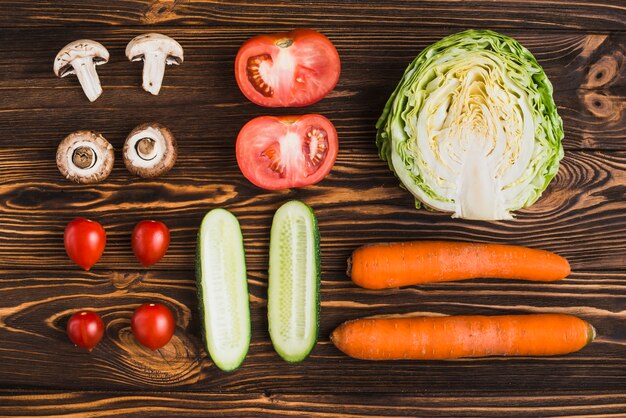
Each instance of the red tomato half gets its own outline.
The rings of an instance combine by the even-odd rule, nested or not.
[[[87,271],[99,260],[103,253],[106,242],[106,236],[104,228],[97,222],[81,218],[77,218],[67,224],[64,234],[64,244],[67,254],[73,261]]]
[[[309,29],[298,29],[294,31],[257,36],[250,39],[241,47],[236,57],[235,72],[237,82],[243,94],[250,100],[259,105],[269,107],[301,107],[317,102],[326,96],[337,84],[340,73],[340,60],[336,48],[324,35]]]
[[[309,114],[301,116],[286,116],[282,117],[262,116],[249,121],[240,131],[236,143],[236,155],[238,164],[245,177],[258,187],[270,190],[277,190],[314,184],[320,181],[329,173],[335,162],[338,151],[337,133],[332,123],[321,115]]]

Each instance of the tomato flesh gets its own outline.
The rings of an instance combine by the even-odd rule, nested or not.
[[[322,180],[330,171],[337,157],[338,147],[337,133],[332,123],[321,115],[310,114],[302,116],[273,117],[265,116],[253,119],[242,128],[237,139],[236,150],[238,164],[245,177],[258,187],[270,190],[277,190],[314,184]]]
[[[269,107],[298,107],[310,105],[322,99],[334,88],[338,81],[340,73],[340,60],[336,49],[326,37],[318,32],[308,29],[298,29],[291,32],[257,36],[247,41],[239,50],[235,64],[235,71],[237,82],[243,94],[250,100],[259,105]]]
[[[261,72],[261,67],[268,64],[271,65],[272,59],[268,53],[255,56],[249,57],[247,61],[246,72],[248,80],[256,91],[257,91],[265,97],[272,97],[274,94],[274,90],[265,80]]]

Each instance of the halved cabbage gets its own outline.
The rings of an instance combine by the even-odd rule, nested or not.
[[[415,196],[417,208],[421,203],[429,208],[453,213],[454,217],[488,220],[512,219],[510,212],[534,204],[556,173],[563,154],[563,127],[552,96],[553,88],[545,73],[532,54],[516,40],[492,31],[469,30],[449,36],[426,48],[408,67],[402,79],[389,99],[377,124],[377,143],[381,159],[386,161],[405,187]]]

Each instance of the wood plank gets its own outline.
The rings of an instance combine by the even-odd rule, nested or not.
[[[254,34],[267,32],[269,28],[158,28],[179,40],[185,49],[185,62],[180,67],[168,68],[162,93],[154,98],[140,89],[140,64],[128,62],[123,55],[126,42],[144,30],[123,28],[19,29],[3,30],[4,43],[0,43],[0,69],[3,75],[0,79],[0,136],[26,147],[43,146],[55,147],[58,141],[74,130],[88,128],[102,131],[120,149],[125,137],[135,125],[154,118],[169,126],[186,145],[196,147],[233,142],[241,126],[254,116],[266,114],[284,114],[286,110],[262,108],[247,101],[237,87],[232,70],[234,58],[240,45]],[[626,34],[597,34],[534,32],[512,30],[505,33],[516,37],[535,54],[554,84],[555,99],[564,120],[566,149],[626,150]],[[297,112],[312,112],[328,115],[338,126],[341,139],[359,138],[366,145],[373,140],[375,124],[389,95],[401,77],[407,64],[425,47],[454,30],[420,28],[410,33],[364,27],[341,28],[324,31],[335,43],[342,58],[342,77],[336,89],[325,100]],[[112,62],[97,68],[105,91],[95,103],[88,103],[75,78],[57,79],[50,68],[55,54],[68,41],[84,37],[97,39],[109,48]]]
[[[305,26],[353,26],[440,27],[480,27],[495,28],[520,27],[549,29],[608,30],[626,30],[626,8],[621,0],[584,1],[572,2],[561,0],[547,2],[538,0],[505,0],[497,2],[483,0],[457,1],[448,2],[395,0],[380,2],[344,1],[340,5],[327,1],[308,1],[305,8],[296,2],[263,0],[253,2],[221,1],[128,0],[115,2],[115,7],[111,7],[111,1],[98,0],[87,3],[74,0],[54,3],[43,0],[25,2],[15,0],[0,2],[0,26],[60,26],[126,25],[143,24],[212,25],[227,24],[237,26],[264,24],[284,27]]]
[[[626,395],[614,391],[602,393],[596,392],[582,396],[566,392],[552,391],[548,394],[534,392],[509,394],[505,397],[492,393],[477,394],[471,393],[441,394],[432,392],[408,396],[400,394],[297,394],[252,393],[239,394],[185,392],[144,392],[140,394],[123,392],[53,392],[22,391],[14,393],[0,392],[0,413],[4,416],[67,416],[71,414],[95,416],[112,416],[135,417],[145,416],[148,410],[151,417],[169,417],[182,414],[186,417],[203,417],[217,415],[266,417],[285,416],[329,417],[340,416],[371,416],[472,417],[488,418],[505,416],[510,417],[605,416],[617,416],[626,414]]]
[[[624,326],[626,287],[626,8],[623,0],[579,1],[559,0],[345,1],[279,1],[69,0],[63,2],[0,0],[0,283],[0,416],[140,416],[275,415],[308,416],[621,416],[626,415],[626,333]],[[415,211],[412,200],[378,157],[373,138],[376,119],[408,63],[425,47],[443,36],[469,27],[492,28],[517,38],[534,53],[554,84],[556,101],[565,124],[566,157],[560,172],[542,199],[511,222],[473,222],[449,219],[449,215]],[[231,71],[239,45],[253,35],[305,26],[321,30],[336,44],[342,59],[342,77],[336,89],[320,103],[288,113],[318,112],[328,116],[338,127],[341,143],[338,161],[330,177],[315,187],[271,193],[256,188],[241,176],[234,157],[234,141],[240,126],[256,115],[286,113],[284,109],[265,109],[251,104],[240,94]],[[372,315],[429,315],[537,313],[571,313],[590,321],[598,330],[598,340],[576,354],[548,358],[470,359],[447,362],[365,362],[347,358],[332,346],[327,336],[343,320]],[[555,251],[569,258],[575,273],[559,283],[528,283],[491,279],[374,291],[357,288],[345,277],[346,259],[355,246],[372,242],[409,239],[440,239],[521,244]],[[267,330],[267,251],[272,213],[281,204],[297,197],[316,208],[322,235],[322,311],[319,342],[309,359],[293,366],[282,361],[273,350]],[[196,231],[205,212],[219,205],[237,214],[244,230],[252,314],[252,346],[243,367],[231,374],[217,370],[202,346],[193,267]],[[114,171],[107,181],[95,186],[78,186],[61,179],[53,160],[58,141],[71,131],[88,128],[102,131],[118,150]],[[118,157],[126,134],[136,125],[151,118],[167,124],[178,137],[181,153],[174,171],[152,182],[129,176]],[[127,62],[123,50],[132,36],[154,30],[176,37],[186,50],[185,64],[168,69],[161,94],[156,98],[140,90],[141,65]],[[112,62],[98,68],[105,92],[95,103],[88,103],[75,79],[55,79],[50,67],[55,54],[67,41],[93,37],[110,49]],[[108,230],[108,243],[103,260],[89,273],[70,263],[61,244],[64,224],[77,215],[98,219]],[[128,326],[134,307],[149,301],[163,302],[174,311],[178,324],[172,342],[155,354],[137,344]],[[153,268],[141,269],[130,251],[130,231],[137,221],[148,218],[162,219],[172,228],[172,245],[166,257]],[[106,322],[106,337],[91,354],[73,347],[64,332],[67,319],[75,310],[89,308],[99,311]]]
[[[165,178],[155,181],[134,179],[117,161],[109,182],[94,186],[75,185],[61,178],[55,166],[53,149],[10,149],[0,150],[0,241],[0,265],[17,269],[38,266],[51,269],[76,270],[63,249],[63,231],[67,222],[78,216],[96,219],[107,229],[107,246],[103,257],[94,269],[135,269],[138,265],[130,248],[130,234],[135,223],[146,218],[160,219],[171,228],[172,238],[169,251],[155,269],[188,269],[194,266],[195,238],[203,215],[213,207],[226,207],[238,216],[244,233],[249,268],[260,271],[266,268],[269,233],[273,212],[288,199],[303,199],[314,208],[319,219],[323,260],[328,271],[338,274],[345,270],[345,261],[351,251],[360,245],[373,242],[418,239],[437,239],[508,243],[547,249],[568,257],[574,270],[591,269],[623,269],[626,265],[626,212],[622,209],[626,190],[626,153],[574,152],[568,153],[556,178],[540,200],[530,208],[522,210],[515,221],[481,222],[453,219],[447,214],[415,210],[411,194],[401,189],[384,162],[378,160],[373,143],[362,147],[362,140],[345,140],[335,168],[328,178],[314,186],[275,193],[260,190],[244,179],[236,164],[232,148],[222,150],[182,147],[178,164]],[[20,161],[20,155],[29,155],[28,159]]]
[[[578,271],[565,281],[544,284],[489,280],[437,284],[380,291],[359,289],[345,278],[324,271],[321,296],[322,304],[319,342],[309,359],[299,364],[287,364],[274,353],[267,331],[266,308],[266,274],[258,271],[250,271],[249,280],[252,326],[252,342],[248,356],[242,367],[233,373],[220,372],[212,363],[202,347],[193,271],[145,271],[53,272],[49,270],[0,271],[0,354],[6,367],[0,368],[0,387],[6,389],[25,388],[79,390],[216,390],[241,393],[266,390],[282,393],[302,393],[387,392],[424,393],[437,390],[449,393],[471,389],[485,391],[562,390],[593,391],[626,390],[626,332],[622,324],[625,318],[626,289],[623,272],[600,272]],[[471,314],[490,314],[557,312],[577,315],[591,322],[598,330],[598,339],[579,353],[547,358],[497,359],[469,359],[446,362],[365,362],[347,358],[332,346],[328,337],[332,330],[343,321],[364,316],[392,314],[453,315]],[[173,340],[155,353],[143,348],[132,338],[129,323],[134,307],[149,301],[164,303],[172,309],[177,319],[177,327]],[[91,354],[72,346],[64,332],[67,319],[76,309],[94,309],[100,313],[106,325],[105,338]]]

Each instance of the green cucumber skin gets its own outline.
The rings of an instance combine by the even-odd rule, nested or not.
[[[197,290],[196,294],[198,298],[198,309],[201,320],[201,332],[203,344],[206,352],[210,358],[210,353],[208,343],[208,334],[205,328],[205,315],[204,300],[203,296],[204,290],[202,283],[202,265],[201,260],[202,238],[202,224],[198,231],[197,237],[196,254],[195,266],[196,268],[196,278]],[[247,349],[237,366],[232,368],[225,368],[221,366],[212,357],[212,360],[217,367],[226,372],[231,372],[237,370],[243,363],[248,351]],[[251,338],[251,326],[250,313],[248,309],[248,350]],[[245,292],[248,293],[248,286],[246,280],[245,285]],[[244,268],[247,272],[247,268],[244,255]],[[242,238],[242,249],[243,247],[243,236]]]
[[[283,360],[289,363],[297,363],[301,362],[307,358],[316,346],[319,335],[320,314],[321,310],[320,297],[321,275],[321,262],[320,239],[319,228],[317,219],[313,210],[310,206],[303,202],[296,200],[292,200],[282,205],[281,208],[287,204],[294,202],[301,204],[303,208],[307,208],[308,215],[312,221],[313,236],[314,244],[314,251],[316,274],[316,283],[314,295],[315,301],[315,332],[310,345],[307,351],[299,353],[299,355],[291,356],[284,352],[272,341],[275,350]],[[268,321],[270,332],[271,339],[271,321],[268,308]],[[271,239],[270,241],[270,252],[271,250]],[[269,281],[269,273],[268,278]]]

